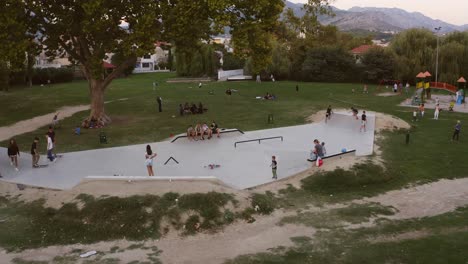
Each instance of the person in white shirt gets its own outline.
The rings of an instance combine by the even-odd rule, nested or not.
[[[55,162],[56,158],[53,154],[54,143],[53,143],[52,139],[48,133],[46,133],[45,136],[46,136],[47,144],[47,157],[50,161],[51,162]]]

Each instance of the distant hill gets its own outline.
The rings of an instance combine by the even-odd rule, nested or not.
[[[348,10],[342,10],[332,7],[335,13],[335,17],[325,16],[320,16],[319,20],[322,24],[329,25],[329,24],[337,26],[340,30],[351,31],[360,30],[386,32],[397,32],[411,28],[425,28],[432,30],[437,27],[441,26],[442,28],[441,32],[444,33],[455,31],[463,31],[468,30],[468,25],[459,26],[448,23],[437,19],[433,19],[418,12],[408,12],[404,10],[396,8],[355,7]],[[286,8],[292,8],[297,16],[301,16],[305,13],[301,9],[302,5],[286,1]]]

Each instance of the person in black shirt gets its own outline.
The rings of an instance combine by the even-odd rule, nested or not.
[[[159,112],[162,112],[162,99],[159,95],[157,98],[158,108]]]
[[[212,129],[212,134],[217,134],[218,139],[220,136],[220,129],[218,127],[217,123],[214,121],[213,121],[210,127],[211,131]]]
[[[272,156],[272,162],[270,166],[272,169],[273,179],[277,179],[277,164],[276,157],[274,156]]]
[[[38,163],[40,156],[38,150],[38,146],[39,138],[37,137],[35,137],[31,147],[32,163],[32,167],[34,168],[39,167]]]
[[[360,133],[363,129],[365,133],[366,132],[366,128],[367,120],[366,113],[364,110],[363,113],[361,116],[361,122]]]
[[[18,156],[20,156],[19,148],[15,140],[16,139],[11,139],[9,143],[8,150],[7,148],[8,155],[10,159],[10,164],[13,166],[15,166],[15,170],[18,171],[19,171],[18,166]]]

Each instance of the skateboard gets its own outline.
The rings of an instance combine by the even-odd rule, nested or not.
[[[214,164],[210,164],[206,166],[203,167],[208,168],[212,169],[221,167],[221,165]]]
[[[37,166],[32,167],[35,168],[41,168],[48,167],[48,164],[41,164]]]

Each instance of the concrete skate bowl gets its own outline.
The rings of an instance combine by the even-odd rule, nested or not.
[[[70,189],[83,181],[96,180],[149,181],[197,181],[216,182],[237,189],[245,189],[272,182],[271,157],[276,155],[278,162],[278,178],[283,179],[307,170],[312,165],[307,160],[312,149],[314,138],[326,143],[327,153],[331,155],[340,153],[344,147],[348,150],[355,149],[357,156],[371,155],[373,151],[375,117],[373,113],[368,113],[367,132],[359,132],[360,122],[345,112],[336,112],[329,121],[296,126],[253,131],[243,133],[227,133],[209,140],[190,141],[186,138],[181,138],[173,143],[168,141],[149,143],[157,155],[154,164],[155,177],[148,177],[144,160],[146,144],[67,153],[61,159],[45,168],[37,169],[31,168],[31,155],[22,152],[20,163],[20,171],[16,172],[6,159],[0,159],[1,173],[6,181],[28,185],[56,189]],[[47,163],[45,157],[41,157],[41,163]],[[272,138],[267,140],[256,141],[263,138]],[[6,150],[0,148],[0,152]],[[243,143],[235,142],[248,141]]]

